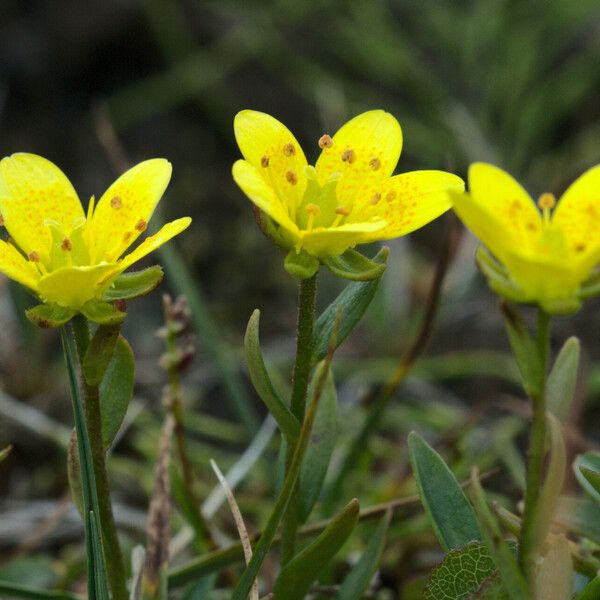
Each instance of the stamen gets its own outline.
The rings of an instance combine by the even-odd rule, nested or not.
[[[395,191],[391,190],[386,194],[385,200],[386,199],[387,202],[391,202],[395,200],[397,195]]]
[[[337,206],[335,209],[336,216],[331,226],[333,227],[337,227],[345,217],[349,216],[350,212],[348,209],[343,206]]]
[[[307,230],[311,232],[313,225],[315,216],[318,216],[321,212],[320,207],[313,203],[309,203],[305,209],[309,215],[307,225]]]
[[[333,140],[330,135],[326,134],[324,134],[319,138],[318,143],[319,147],[322,149],[331,148],[334,144]]]
[[[119,196],[118,195],[113,197],[110,201],[110,205],[117,210],[121,208],[122,204],[122,202]]]
[[[147,222],[143,219],[138,219],[140,220],[136,223],[135,228],[137,231],[142,232],[147,228]]]
[[[261,165],[263,168],[267,168],[269,165],[269,160],[270,160],[268,155],[264,155],[261,159]]]
[[[371,205],[376,205],[381,199],[381,193],[375,193],[371,199],[370,202]]]
[[[293,143],[289,143],[284,146],[283,151],[284,155],[288,157],[292,156],[296,154],[296,149]]]
[[[29,261],[37,263],[41,259],[39,254],[37,251],[33,251],[29,253],[28,257]]]
[[[63,251],[70,252],[72,249],[72,244],[71,240],[67,237],[65,237],[62,241],[60,246]]]
[[[344,150],[341,156],[341,160],[344,162],[348,162],[350,164],[354,163],[356,159],[356,155],[353,149],[347,149],[345,150]]]
[[[553,194],[549,193],[543,193],[538,199],[537,203],[539,207],[543,214],[544,220],[549,220],[551,211],[556,205],[556,200]]]
[[[375,157],[369,161],[369,165],[372,170],[375,171],[379,169],[381,165],[381,162],[379,158]]]
[[[296,175],[295,171],[291,170],[290,170],[286,172],[286,180],[292,185],[296,185],[298,181],[297,175]]]

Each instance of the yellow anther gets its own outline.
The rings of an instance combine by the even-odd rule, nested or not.
[[[556,200],[554,195],[550,193],[543,193],[538,199],[537,203],[539,208],[544,211],[547,210],[552,210],[556,205]]]
[[[38,252],[37,251],[33,251],[29,253],[28,257],[29,261],[33,262],[37,262],[36,263],[40,261],[40,256]]]
[[[289,157],[295,155],[296,153],[296,149],[294,145],[295,144],[289,143],[284,146],[283,151],[284,155]]]
[[[353,149],[347,149],[345,150],[344,150],[341,156],[341,160],[344,162],[348,162],[350,164],[354,163],[356,159],[356,155]]]
[[[375,193],[372,197],[370,201],[370,204],[375,205],[381,200],[381,193]]]
[[[381,166],[381,162],[379,158],[375,157],[369,161],[369,165],[372,170],[374,171],[378,170]]]
[[[269,165],[269,160],[270,160],[268,155],[264,155],[261,159],[261,165],[263,168],[267,168]]]
[[[337,206],[335,209],[335,213],[338,215],[345,216],[349,216],[350,213],[348,209],[342,206]]]
[[[315,216],[320,215],[321,211],[320,207],[313,203],[308,203],[305,209],[309,215],[307,225],[307,230],[310,231],[313,226]]]
[[[318,143],[319,147],[322,149],[331,148],[334,144],[333,140],[330,135],[326,134],[324,134],[319,138]]]
[[[122,205],[122,203],[121,199],[118,195],[113,197],[110,201],[111,208],[112,207],[116,209],[120,209]]]
[[[66,237],[62,240],[61,244],[61,248],[63,251],[70,252],[72,249],[72,244],[71,240],[67,237]]]
[[[387,193],[385,198],[387,202],[391,202],[395,200],[397,195],[395,191],[392,190],[388,192]]]
[[[296,185],[298,181],[298,179],[296,174],[294,170],[288,170],[286,173],[286,180],[292,185]]]
[[[138,219],[140,220],[136,223],[135,228],[137,231],[142,232],[147,228],[147,222],[143,219]]]

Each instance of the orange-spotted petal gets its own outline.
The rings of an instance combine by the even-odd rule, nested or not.
[[[317,228],[310,231],[301,231],[301,247],[311,254],[320,258],[339,255],[349,248],[372,239],[380,239],[377,233],[386,227],[386,222],[382,220],[359,223],[345,224],[337,227],[325,228]]]
[[[234,131],[237,143],[246,161],[255,168],[264,180],[275,192],[287,206],[287,212],[291,215],[295,214],[296,208],[300,205],[306,186],[305,168],[307,164],[306,158],[300,144],[286,126],[270,115],[258,111],[244,110],[237,114],[234,120]]]
[[[355,201],[359,202],[378,182],[392,174],[398,161],[402,147],[402,133],[398,121],[390,114],[382,110],[374,110],[360,114],[342,126],[332,138],[333,144],[324,147],[316,164],[316,169],[322,186],[334,173],[340,173],[341,177],[337,185],[337,194],[340,203],[350,208]]]
[[[170,180],[172,169],[171,165],[166,159],[151,159],[138,164],[121,175],[107,190],[100,199],[93,213],[87,232],[93,262],[107,261],[115,262],[121,255],[139,236],[145,230],[150,219]]]
[[[7,230],[17,245],[27,254],[35,252],[43,259],[47,258],[51,242],[51,235],[45,224],[46,219],[57,222],[68,232],[76,220],[84,216],[80,200],[71,183],[61,170],[49,160],[37,155],[26,153],[17,153],[0,161],[0,210]]]
[[[450,191],[460,192],[464,190],[464,182],[458,176],[441,171],[429,170],[421,170],[402,174],[383,180],[376,186],[365,193],[365,197],[356,202],[349,220],[358,222],[376,218],[384,219],[387,223],[386,227],[373,235],[373,239],[389,239],[409,233],[423,226],[441,215],[451,207]]]
[[[33,264],[25,259],[14,246],[0,239],[0,272],[21,284],[33,290],[36,290],[40,275],[38,271]]]

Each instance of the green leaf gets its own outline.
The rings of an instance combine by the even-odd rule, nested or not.
[[[299,253],[292,249],[286,256],[284,263],[285,270],[293,277],[299,279],[307,279],[313,276],[317,271],[320,264],[318,259],[303,250]]]
[[[571,600],[572,596],[574,574],[571,556],[567,539],[561,535],[550,537],[547,541],[548,550],[536,572],[535,600]]]
[[[582,487],[596,502],[600,503],[600,490],[596,486],[596,477],[591,473],[600,473],[600,452],[590,451],[576,456],[573,465],[573,469],[576,477],[579,483]]]
[[[471,596],[471,600],[511,600],[507,594],[504,586],[503,585],[498,571],[495,572],[483,581],[477,591]]]
[[[577,595],[576,600],[598,600],[600,597],[600,576],[596,576],[595,578],[591,580],[578,596]]]
[[[133,353],[129,344],[123,337],[119,336],[112,356],[99,387],[101,409],[103,446],[108,450],[112,444],[124,419],[130,401],[133,393],[135,369],[135,363]]]
[[[115,278],[108,289],[104,293],[102,299],[107,302],[113,302],[117,300],[126,300],[149,294],[161,283],[164,276],[164,272],[160,266],[156,265],[139,271],[124,273]]]
[[[505,324],[512,349],[522,377],[525,389],[530,396],[534,396],[539,394],[541,389],[541,385],[544,379],[544,368],[537,347],[526,326],[517,312],[506,304],[503,304],[502,309]]]
[[[38,589],[15,583],[0,580],[0,597],[4,599],[13,598],[19,598],[29,600],[87,600],[81,596],[64,591],[50,591]]]
[[[355,281],[368,281],[379,278],[385,270],[389,249],[384,246],[372,260],[362,254],[354,250],[350,249],[346,251],[341,255],[328,257],[322,261],[332,273],[339,277]]]
[[[564,344],[549,374],[546,386],[546,397],[548,410],[555,414],[563,423],[567,420],[569,415],[576,388],[579,362],[580,356],[580,345],[579,340],[575,337],[571,337]]]
[[[82,368],[84,376],[88,385],[92,386],[99,385],[104,375],[115,350],[120,330],[120,324],[115,325],[100,325],[91,340],[83,360]]]
[[[471,542],[462,548],[453,550],[445,555],[442,563],[433,570],[430,576],[424,593],[423,600],[465,600],[470,599],[472,594],[477,591],[482,583],[493,574],[496,568],[494,562],[485,545],[479,542]]]
[[[338,310],[341,306],[342,313],[336,338],[337,347],[344,341],[360,320],[373,299],[380,281],[379,277],[371,281],[353,283],[349,284],[318,318],[314,326],[312,340],[312,363],[315,364],[325,357],[336,322]],[[387,249],[383,249],[373,260],[380,262],[384,265],[388,254]]]
[[[311,434],[305,457],[301,469],[299,483],[299,495],[300,499],[299,516],[301,523],[306,521],[320,495],[336,440],[337,416],[337,395],[333,376],[330,369],[327,377]],[[316,385],[321,375],[322,363],[315,370],[308,392],[308,397],[314,396]]]
[[[587,496],[579,497],[562,496],[559,500],[554,519],[558,523],[568,532],[572,533],[577,536],[586,538],[600,545],[600,521],[598,518],[598,504]]]
[[[411,432],[408,437],[409,455],[420,498],[442,548],[446,551],[460,548],[473,541],[481,541],[481,532],[473,509],[455,477],[438,453],[420,436],[415,432]]]
[[[375,530],[370,538],[369,542],[357,564],[354,565],[351,571],[342,584],[336,596],[336,600],[360,600],[367,589],[378,567],[384,548],[386,536],[392,514],[389,509],[381,519]]]
[[[75,315],[76,311],[72,309],[63,307],[53,304],[40,304],[24,312],[28,319],[37,326],[43,328],[52,328],[62,326],[72,319]]]
[[[300,425],[297,419],[280,398],[273,386],[265,366],[260,346],[259,329],[260,311],[256,308],[249,320],[244,340],[246,360],[251,380],[257,393],[277,422],[288,442],[295,442],[299,434]]]
[[[88,320],[101,325],[115,325],[120,323],[124,320],[126,313],[119,310],[114,306],[106,302],[98,301],[93,301],[85,304],[80,311]]]
[[[359,510],[358,500],[354,499],[333,519],[318,537],[291,560],[282,570],[273,588],[274,600],[303,600],[320,573],[327,565],[344,544],[352,532],[358,522]]]
[[[506,589],[508,596],[511,600],[529,600],[528,587],[523,575],[518,566],[513,551],[508,543],[504,540],[502,532],[498,523],[488,506],[485,494],[480,484],[477,469],[473,468],[471,475],[471,496],[482,530],[484,542],[500,574],[502,582]]]
[[[600,494],[600,473],[592,470],[584,466],[580,466],[579,469],[581,473],[585,478],[590,485],[594,488],[594,490]]]
[[[7,458],[12,450],[12,445],[9,445],[0,451],[0,462],[1,462]]]
[[[70,437],[67,453],[67,469],[68,481],[72,500],[82,518],[84,517],[83,496],[77,440],[75,430],[73,430]]]

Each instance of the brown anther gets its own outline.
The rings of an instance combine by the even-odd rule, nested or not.
[[[306,205],[305,209],[308,213],[316,216],[320,214],[322,212],[321,211],[320,207],[313,203],[310,203]]]
[[[585,251],[586,249],[586,245],[582,243],[578,243],[574,248],[577,253],[581,253]]]
[[[62,240],[61,245],[61,249],[64,251],[70,252],[72,249],[72,244],[71,240],[67,237],[66,237]]]
[[[344,150],[341,156],[341,160],[344,162],[348,162],[350,164],[354,163],[356,159],[356,155],[353,149],[347,149],[345,150]]]
[[[263,168],[267,168],[269,165],[269,160],[270,160],[268,155],[264,155],[261,159],[261,165]]]
[[[135,228],[137,231],[142,232],[147,228],[147,222],[143,219],[138,219],[140,220],[136,223]]]
[[[291,170],[290,170],[286,172],[286,180],[292,185],[296,185],[298,181],[297,175],[296,175],[295,171]]]
[[[284,155],[289,157],[295,155],[296,153],[296,149],[293,143],[289,143],[284,146],[283,151]]]
[[[552,210],[556,205],[556,200],[553,194],[549,193],[543,193],[538,199],[538,207],[542,210]]]
[[[392,190],[390,190],[386,195],[385,197],[386,201],[391,202],[395,200],[396,196],[396,192]]]
[[[40,256],[38,252],[37,251],[33,251],[29,253],[28,257],[29,261],[34,262],[39,262],[40,260]]]
[[[118,195],[113,197],[110,201],[111,208],[112,207],[116,209],[120,209],[122,205],[122,201]]]
[[[369,161],[369,165],[372,170],[374,171],[378,170],[381,166],[381,162],[379,158],[375,157]]]
[[[0,216],[0,226],[4,226],[5,220],[4,222],[4,218],[1,213]]]
[[[371,199],[370,202],[372,205],[376,205],[381,199],[381,193],[375,193]]]
[[[346,217],[349,216],[350,213],[348,209],[343,206],[337,206],[335,209],[335,213],[339,215],[346,216]]]
[[[318,144],[321,149],[330,148],[334,145],[333,139],[332,139],[330,135],[326,134],[324,134],[319,138],[318,143]]]

